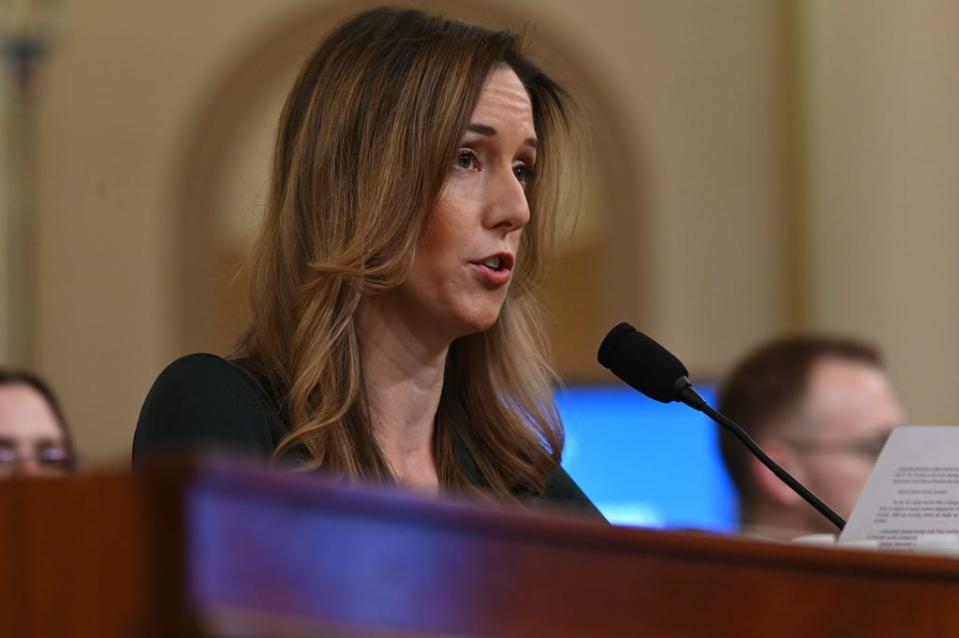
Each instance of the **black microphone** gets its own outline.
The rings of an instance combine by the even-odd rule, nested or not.
[[[808,489],[768,457],[749,435],[737,424],[712,408],[695,390],[688,378],[688,370],[675,356],[655,341],[626,323],[621,323],[610,331],[601,344],[598,354],[599,363],[610,370],[627,384],[651,398],[664,403],[679,401],[705,414],[731,432],[771,471],[840,530],[845,527],[845,520]]]

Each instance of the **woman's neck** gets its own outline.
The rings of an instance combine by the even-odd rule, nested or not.
[[[373,433],[381,451],[400,484],[437,492],[439,484],[432,452],[435,419],[443,387],[443,378],[449,345],[418,333],[415,328],[390,312],[388,306],[371,303],[362,304],[356,315],[356,327],[359,343],[365,390]]]

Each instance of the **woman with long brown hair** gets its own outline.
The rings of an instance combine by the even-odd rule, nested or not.
[[[435,492],[481,493],[505,500],[545,499],[599,514],[559,465],[564,437],[551,391],[555,377],[548,358],[535,295],[551,243],[557,199],[557,139],[568,127],[568,99],[563,90],[519,53],[516,36],[408,10],[378,9],[359,15],[336,29],[306,63],[287,100],[280,124],[266,218],[250,263],[252,321],[232,359],[193,354],[173,362],[158,378],[145,401],[134,440],[135,463],[169,452],[209,448],[226,449],[360,480],[396,483]]]

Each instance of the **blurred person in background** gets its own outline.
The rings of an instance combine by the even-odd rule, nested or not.
[[[73,470],[75,466],[75,456],[71,437],[62,410],[52,391],[42,380],[31,374],[0,369],[0,479],[15,476],[46,476],[61,475]]]
[[[843,517],[848,517],[891,430],[903,422],[903,412],[883,368],[882,357],[875,347],[852,339],[810,336],[800,336],[771,341],[740,361],[720,390],[719,410],[742,426],[770,457]],[[760,463],[737,439],[723,430],[721,437],[722,456],[739,494],[741,531],[747,535],[785,541],[809,533],[836,533],[835,527]]]

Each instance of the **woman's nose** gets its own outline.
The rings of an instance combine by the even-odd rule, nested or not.
[[[525,190],[513,172],[512,166],[498,172],[490,187],[485,223],[488,228],[502,230],[508,233],[522,228],[530,221],[530,213]]]
[[[43,473],[43,469],[33,456],[21,456],[16,462],[13,474],[21,476],[36,476]]]

